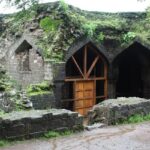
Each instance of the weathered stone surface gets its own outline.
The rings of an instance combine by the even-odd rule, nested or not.
[[[145,115],[150,113],[150,100],[134,97],[127,98],[123,97],[121,97],[117,99],[112,99],[106,100],[101,103],[98,104],[94,106],[92,110],[90,110],[88,114],[89,122],[91,124],[95,123],[96,122],[101,122],[109,125],[114,124],[119,121],[126,119],[130,116],[137,114],[143,114]]]
[[[81,128],[82,126],[83,128],[83,117],[79,115],[77,114],[79,113],[69,111],[64,109],[50,109],[48,110],[36,110],[26,111],[14,112],[6,114],[0,118],[0,138],[8,139],[25,138],[30,138],[35,137],[41,135],[50,130],[60,131],[65,130],[76,130]]]
[[[32,102],[34,110],[35,109],[44,109],[51,108],[55,107],[55,100],[54,95],[53,95],[50,93],[43,93],[45,94],[38,95],[30,96],[30,101]]]

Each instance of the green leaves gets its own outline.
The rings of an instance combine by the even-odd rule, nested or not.
[[[129,32],[127,33],[123,36],[123,40],[126,44],[127,43],[133,40],[136,36],[137,35],[133,32]]]
[[[84,31],[87,36],[92,37],[94,36],[95,28],[96,30],[97,25],[91,22],[92,23],[87,23],[82,25],[82,27]]]
[[[66,13],[69,9],[68,3],[67,5],[64,0],[60,0],[60,6],[62,10]]]
[[[103,32],[100,32],[97,37],[97,41],[99,42],[103,42],[103,41],[105,37]]]

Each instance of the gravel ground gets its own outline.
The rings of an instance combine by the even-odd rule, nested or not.
[[[128,125],[114,126],[99,129],[95,129],[91,131],[84,131],[84,132],[73,135],[68,136],[66,137],[62,137],[54,139],[45,140],[41,139],[24,141],[24,142],[17,143],[14,145],[3,148],[0,148],[0,150],[150,150],[150,122],[143,122],[145,123]]]

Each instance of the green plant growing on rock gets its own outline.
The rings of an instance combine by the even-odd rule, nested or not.
[[[97,26],[96,24],[92,23],[87,23],[82,25],[83,30],[88,37],[93,37],[95,32],[95,30]]]
[[[69,9],[69,7],[67,3],[66,4],[64,0],[60,0],[60,7],[63,11],[63,12],[67,13],[67,12]]]
[[[40,24],[40,26],[44,31],[49,32],[53,31],[56,32],[58,28],[58,27],[61,23],[61,20],[56,20],[49,18],[51,17],[46,17],[43,19],[41,19]]]
[[[13,85],[13,83],[9,76],[7,75],[6,71],[3,66],[0,66],[0,91],[6,92],[4,91],[10,91],[12,89]]]
[[[10,144],[9,143],[9,142],[5,140],[1,140],[0,138],[0,147],[4,147]]]
[[[127,32],[123,37],[123,41],[126,43],[131,42],[136,36],[137,35],[133,32]]]
[[[26,90],[29,96],[37,95],[47,93],[51,93],[49,92],[53,93],[52,92],[53,85],[48,83],[49,82],[44,81],[44,82],[37,84],[32,84],[28,86]]]
[[[49,138],[59,137],[60,135],[61,134],[55,131],[50,131],[46,133],[45,132],[44,137]]]
[[[138,123],[146,121],[149,121],[150,119],[150,114],[145,115],[141,114],[137,114],[133,115],[123,120],[121,120],[115,123],[118,124],[127,124]]]
[[[67,130],[62,132],[54,131],[48,131],[48,132],[44,134],[44,138],[45,137],[49,139],[50,138],[54,138],[62,136],[67,136],[73,134],[74,132],[70,130]]]
[[[103,42],[105,37],[103,32],[100,32],[97,37],[97,41],[99,42]]]

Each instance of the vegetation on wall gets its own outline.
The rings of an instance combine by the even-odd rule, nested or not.
[[[7,74],[6,71],[3,66],[0,65],[0,92],[4,92],[9,91],[12,89],[13,85],[12,81]]]
[[[43,83],[35,84],[31,84],[31,85],[27,87],[27,94],[30,96],[42,94],[48,93],[52,93],[52,91],[53,85],[45,81],[41,82]]]
[[[126,32],[128,33],[124,34],[123,39],[123,41],[127,43],[133,40],[136,36],[137,35],[133,32]]]
[[[74,7],[70,6],[63,1],[65,0],[61,0],[58,2],[52,3],[48,5],[33,5],[28,9],[24,9],[20,12],[9,16],[5,18],[8,26],[6,31],[1,34],[3,39],[6,37],[13,37],[19,32],[20,36],[24,32],[30,33],[29,27],[36,29],[31,31],[31,35],[38,35],[38,40],[37,45],[44,50],[44,58],[56,61],[63,61],[65,52],[66,52],[71,44],[78,38],[85,36],[93,39],[99,43],[103,44],[108,40],[113,41],[113,48],[118,49],[119,47],[129,43],[137,37],[143,40],[148,42],[150,34],[149,28],[150,18],[149,8],[146,13],[115,13],[117,14],[110,13],[92,12],[84,11]],[[39,29],[42,29],[42,32],[39,32]],[[106,44],[106,48],[109,49]],[[36,23],[36,28],[34,26]]]
[[[56,32],[58,30],[58,26],[61,24],[61,20],[58,20],[52,19],[49,17],[45,17],[45,18],[40,20],[40,26],[43,30],[47,32],[52,32],[50,31]]]
[[[115,123],[118,124],[125,124],[138,123],[146,121],[149,121],[150,119],[150,114],[144,115],[140,114],[136,114],[136,115],[131,116],[126,119],[118,121],[118,122]]]
[[[59,5],[63,12],[66,13],[67,13],[67,12],[69,9],[69,7],[67,3],[66,4],[64,0],[60,0],[60,5]]]

